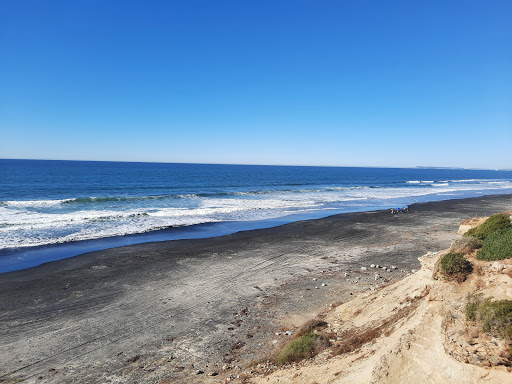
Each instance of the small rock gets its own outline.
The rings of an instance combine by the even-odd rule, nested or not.
[[[288,336],[294,335],[293,334],[293,332],[291,331],[287,331],[284,333]]]
[[[411,272],[411,273],[415,273],[418,271],[416,269],[412,269]]]
[[[375,264],[371,264],[370,266],[371,268],[375,268]]]
[[[200,370],[198,370],[194,373],[197,375],[204,374],[204,371]]]
[[[485,359],[484,358],[484,357],[480,355],[475,353],[475,354],[472,355],[473,362],[479,362]]]
[[[380,265],[376,264],[378,265],[375,265],[375,268],[380,268]]]
[[[362,272],[363,271],[366,271],[368,269],[365,267],[361,267]]]
[[[386,269],[386,272],[391,272],[391,270],[390,269]]]
[[[324,287],[328,285],[325,283],[320,284]]]
[[[317,278],[314,278],[311,280],[316,281],[317,281]]]
[[[507,268],[506,267],[503,263],[502,263],[497,261],[493,263],[490,268],[491,271],[499,272]]]
[[[219,374],[216,372],[210,372],[209,371],[208,376],[216,376]]]
[[[319,289],[319,287],[317,286],[313,287],[316,289]]]
[[[380,279],[380,275],[379,274],[375,274],[374,279],[375,281],[379,279]]]
[[[391,269],[393,269],[393,270],[397,269],[397,267],[393,265],[392,264]]]

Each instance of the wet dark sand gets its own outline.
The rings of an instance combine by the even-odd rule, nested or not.
[[[345,214],[288,224],[279,227],[243,232],[216,238],[141,244],[95,252],[25,270],[0,275],[0,382],[75,383],[102,382],[123,383],[218,382],[226,375],[236,376],[237,368],[272,348],[273,344],[286,336],[275,333],[292,329],[333,302],[348,300],[365,289],[373,289],[385,280],[396,280],[420,265],[416,258],[428,252],[446,248],[455,237],[459,222],[471,216],[486,215],[510,209],[510,194],[412,205],[410,214],[392,215],[386,211]],[[375,282],[372,268],[362,272],[360,267],[372,264],[395,265],[400,269],[390,272],[380,272],[383,278]],[[206,376],[215,371],[220,376]]]

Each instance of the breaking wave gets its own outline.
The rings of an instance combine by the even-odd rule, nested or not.
[[[182,193],[141,196],[107,196],[18,201],[10,200],[0,202],[0,248],[16,248],[125,235],[153,231],[165,228],[185,226],[214,222],[262,220],[283,217],[291,214],[327,210],[365,210],[407,205],[417,200],[428,201],[437,198],[480,194],[484,191],[512,190],[512,182],[507,180],[475,179],[459,180],[412,180],[376,185],[312,185],[298,184],[294,186],[287,184],[243,190],[221,191],[198,191],[194,193]]]

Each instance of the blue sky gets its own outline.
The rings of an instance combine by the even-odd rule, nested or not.
[[[281,1],[192,1],[120,1],[98,0],[50,1],[0,0],[0,158],[25,158],[220,163],[373,166],[444,166],[512,169],[512,1]]]

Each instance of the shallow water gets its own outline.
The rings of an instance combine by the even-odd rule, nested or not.
[[[317,167],[139,163],[15,160],[0,160],[0,271],[19,269],[93,250],[139,242],[215,236],[240,230],[267,227],[296,220],[325,216],[336,213],[360,211],[404,206],[413,203],[512,192],[512,171],[498,171],[449,169],[408,169]],[[52,245],[66,244],[65,248]]]

